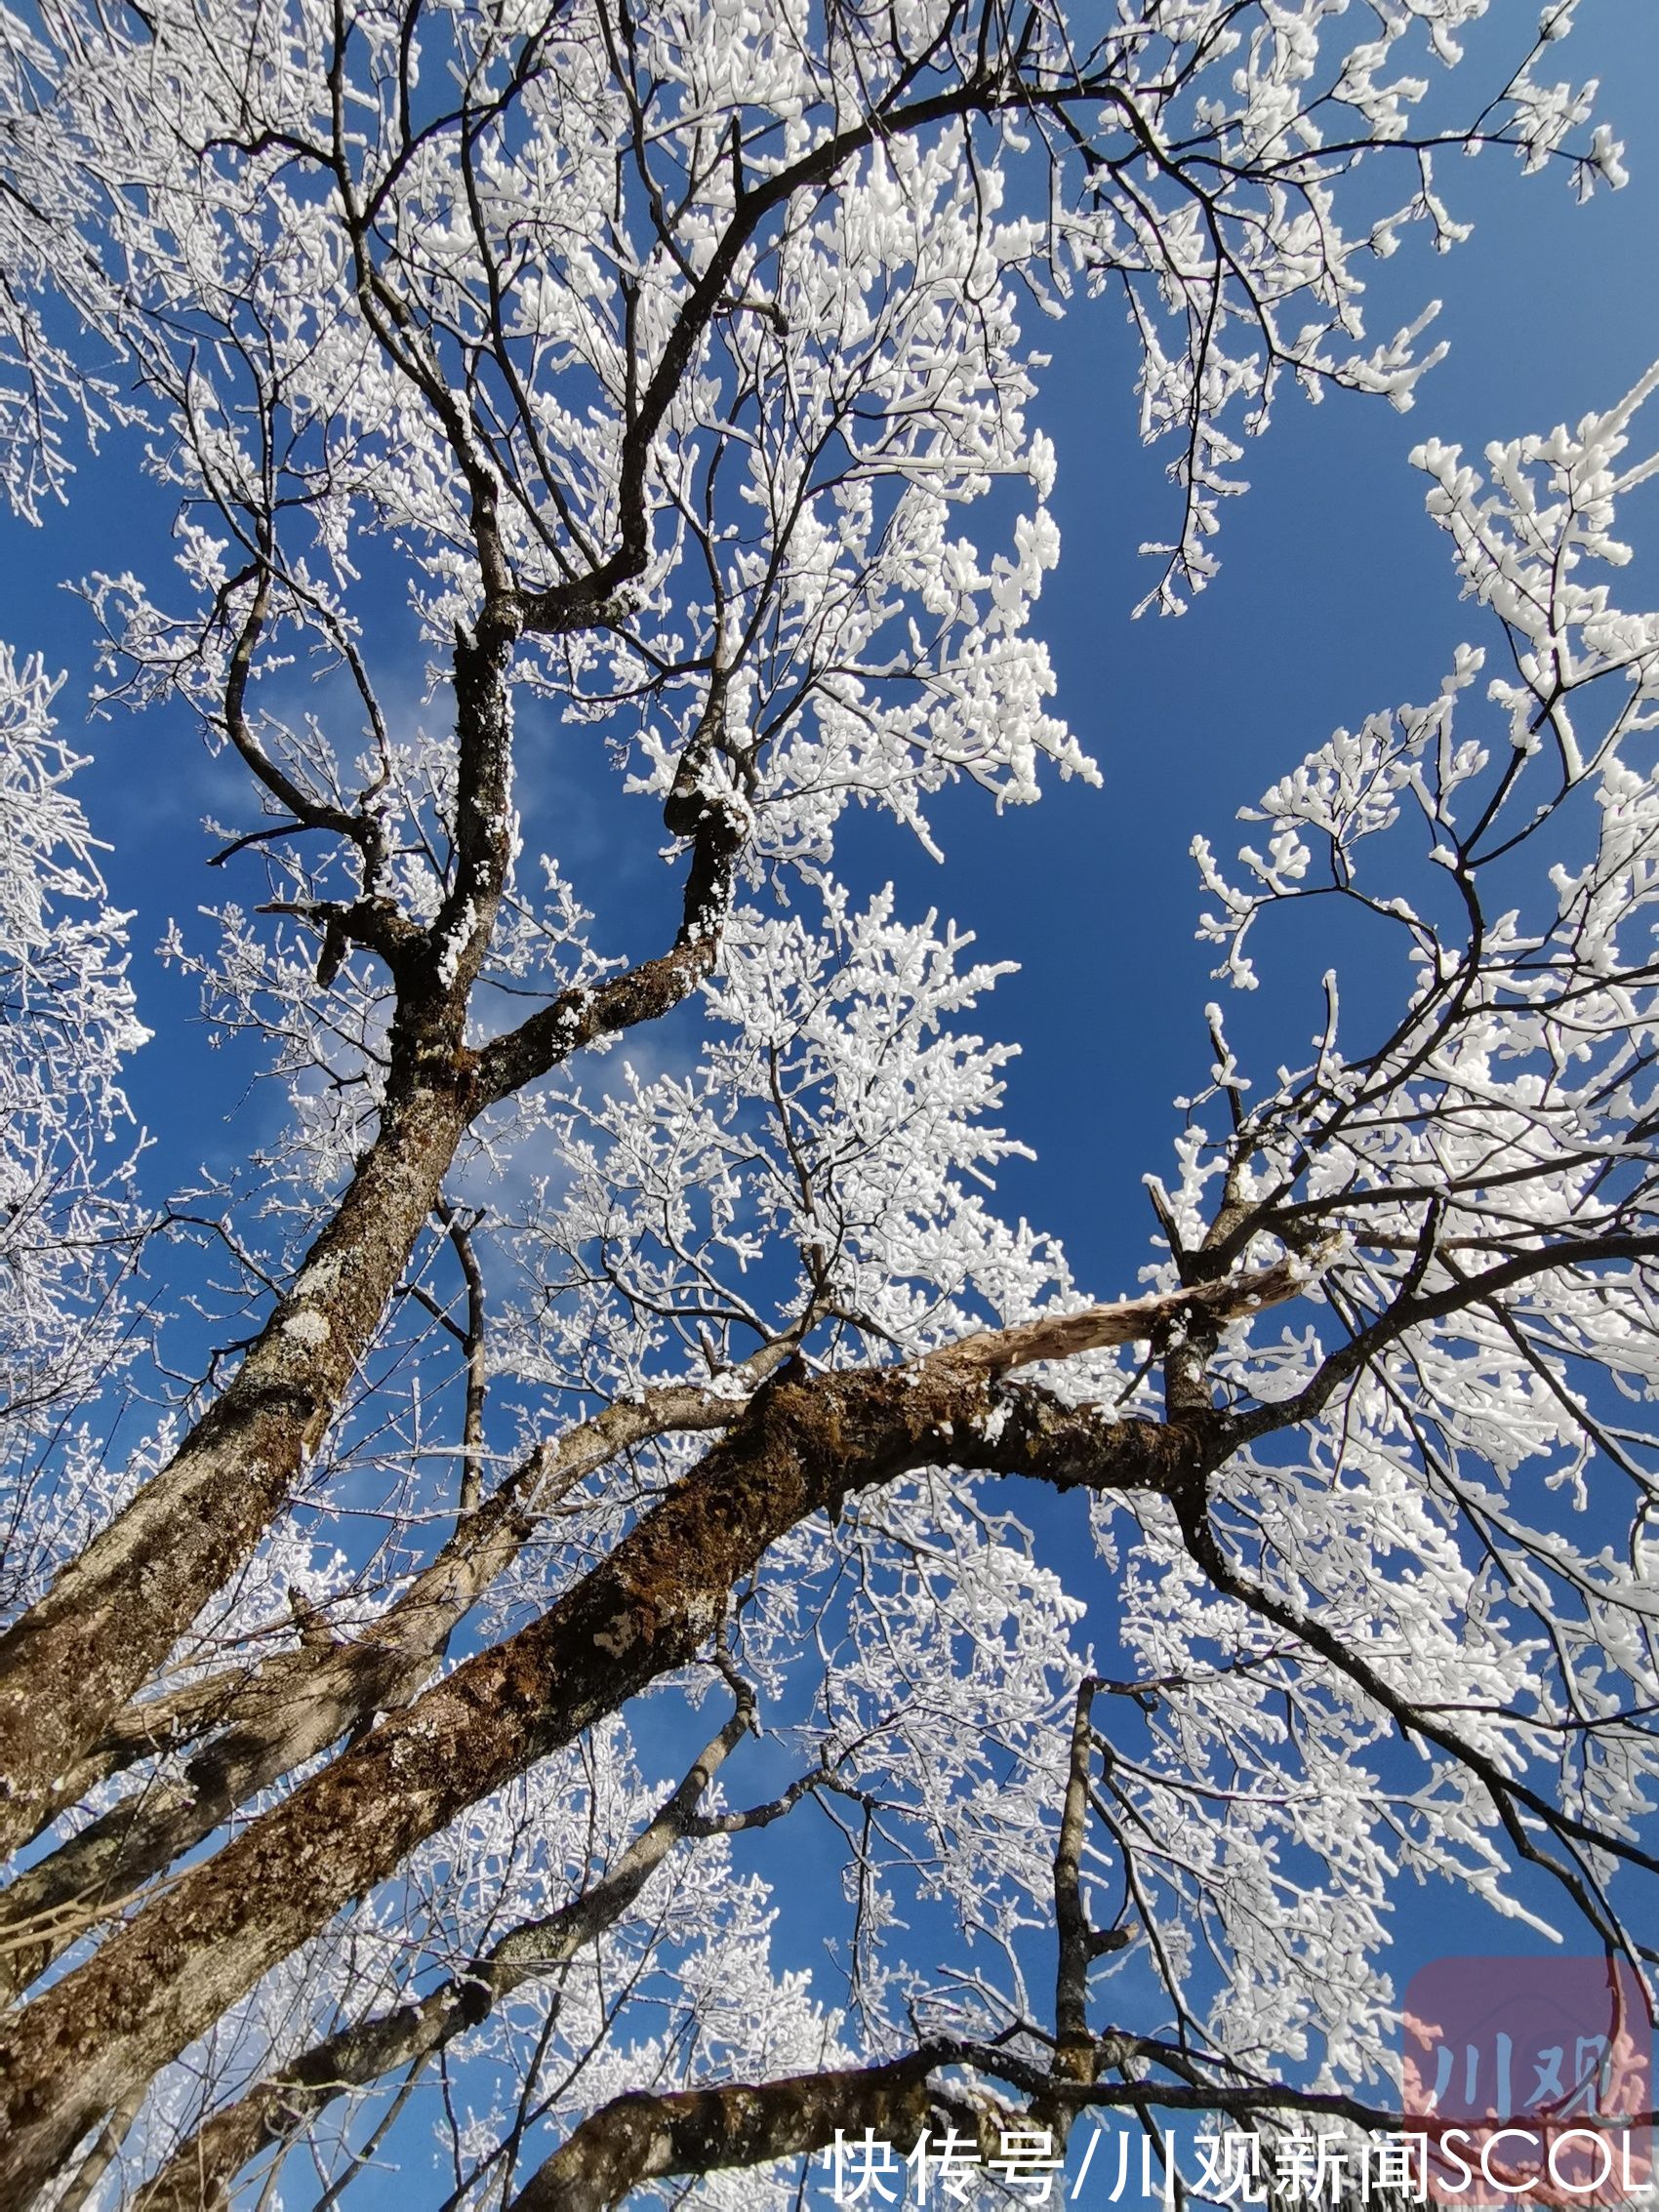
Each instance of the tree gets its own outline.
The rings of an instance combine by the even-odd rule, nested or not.
[[[7,664],[23,954],[6,1011],[24,1088],[5,1250],[24,1348],[0,1689],[6,1844],[0,2159],[11,2202],[213,2204],[309,2145],[331,2203],[439,2081],[453,2203],[592,2206],[699,2174],[717,2202],[792,2201],[794,2161],[835,2138],[1070,2125],[1090,2107],[1386,2127],[1392,1993],[1377,1955],[1402,1883],[1437,1879],[1535,1912],[1534,1873],[1601,1947],[1644,1972],[1653,1742],[1653,968],[1647,945],[1659,620],[1618,610],[1600,575],[1641,389],[1578,429],[1493,450],[1486,478],[1430,445],[1431,507],[1503,654],[1484,692],[1472,645],[1434,699],[1339,734],[1269,791],[1239,876],[1200,853],[1225,974],[1253,985],[1250,944],[1338,901],[1401,945],[1403,985],[1388,1020],[1340,1019],[1333,977],[1313,1059],[1250,1087],[1217,1012],[1147,1284],[1098,1300],[987,1195],[1006,1053],[961,1026],[999,974],[896,890],[861,904],[834,873],[847,801],[885,809],[927,846],[929,800],[965,778],[1005,806],[1095,769],[1056,718],[1032,611],[1057,549],[1022,305],[1113,297],[1137,334],[1144,428],[1174,439],[1178,516],[1152,598],[1170,609],[1205,580],[1227,474],[1286,379],[1408,398],[1431,354],[1363,332],[1358,265],[1415,222],[1453,242],[1433,158],[1487,141],[1616,184],[1620,150],[1582,96],[1533,73],[1569,9],[1474,122],[1442,128],[1404,57],[1420,37],[1447,63],[1478,0],[1419,0],[1335,52],[1321,1],[1144,0],[1113,19],[942,0],[900,11],[623,5],[103,8],[55,0],[7,25],[8,487],[25,515],[70,487],[70,422],[138,448],[176,513],[177,576],[90,578],[114,702],[189,711],[247,780],[213,860],[258,889],[170,944],[223,1029],[256,1035],[283,1129],[238,1178],[146,1203],[89,1148],[138,1033],[113,915],[74,930],[43,902],[98,899],[38,666]],[[615,762],[678,901],[656,943],[593,921],[544,784],[556,733]],[[752,1839],[829,1816],[851,1917],[838,2004],[774,1965]],[[1018,1518],[1033,1486],[1074,1493],[1115,1573],[1127,1675],[1096,1673],[1077,1644],[1078,1599]],[[115,1302],[134,1270],[176,1309],[151,1355]],[[140,1447],[99,1453],[113,1399],[160,1405]],[[613,1074],[601,1049],[656,1027],[659,1064]]]
[[[123,1058],[145,1040],[125,971],[125,916],[105,906],[89,824],[65,786],[79,763],[56,737],[50,711],[55,689],[37,656],[20,667],[10,648],[0,649],[0,914],[4,923],[0,990],[10,1049],[0,1072],[5,1134],[0,1154],[0,1259],[8,1293],[0,1324],[0,1394],[7,1459],[7,1542],[0,1587],[11,1606],[61,1563],[116,1503],[105,1487],[106,1470],[80,1435],[70,1446],[75,1472],[45,1513],[31,1512],[31,1491],[66,1409],[85,1402],[101,1378],[130,1355],[133,1321],[120,1292],[126,1253],[142,1233],[130,1192],[137,1147],[104,1165],[100,1151],[131,1122],[119,1081]]]

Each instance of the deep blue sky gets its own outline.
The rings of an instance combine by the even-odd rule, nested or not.
[[[1339,725],[1436,691],[1457,639],[1481,639],[1490,620],[1459,602],[1445,540],[1423,515],[1424,478],[1405,463],[1410,448],[1430,435],[1480,448],[1608,405],[1659,353],[1659,8],[1650,0],[1591,0],[1552,74],[1603,78],[1603,110],[1630,145],[1631,184],[1579,208],[1557,176],[1521,177],[1513,159],[1490,153],[1446,167],[1441,190],[1476,235],[1442,260],[1414,235],[1371,274],[1373,336],[1391,332],[1438,295],[1450,356],[1422,382],[1411,413],[1343,393],[1315,408],[1287,391],[1271,429],[1238,465],[1253,489],[1223,506],[1220,577],[1180,621],[1128,615],[1152,578],[1136,547],[1170,510],[1160,453],[1135,443],[1126,339],[1110,316],[1083,311],[1054,334],[1054,363],[1035,412],[1058,443],[1062,561],[1038,610],[1060,677],[1058,707],[1104,768],[1104,791],[1057,788],[1043,805],[991,820],[975,792],[946,810],[948,858],[939,882],[915,890],[979,930],[985,952],[1023,964],[992,1001],[989,1026],[1025,1046],[1010,1078],[1010,1121],[1040,1152],[1037,1166],[1004,1171],[1004,1190],[1019,1209],[1063,1233],[1082,1279],[1112,1296],[1145,1258],[1151,1224],[1139,1178],[1168,1167],[1172,1098],[1204,1082],[1209,1055],[1201,1009],[1216,996],[1243,1023],[1256,1009],[1209,979],[1216,952],[1192,937],[1200,899],[1188,846],[1201,830],[1225,860],[1244,834],[1233,816]],[[1531,27],[1531,0],[1499,0],[1466,65]]]
[[[1631,184],[1579,207],[1558,176],[1522,177],[1513,159],[1492,153],[1446,168],[1440,184],[1455,216],[1477,223],[1472,239],[1441,260],[1410,232],[1395,260],[1372,270],[1372,336],[1391,334],[1437,296],[1450,356],[1422,382],[1410,413],[1341,393],[1315,408],[1288,390],[1271,429],[1238,464],[1253,489],[1223,506],[1220,576],[1181,620],[1130,616],[1153,576],[1136,544],[1165,535],[1172,503],[1161,453],[1135,440],[1129,342],[1114,314],[1083,307],[1048,339],[1054,358],[1034,413],[1058,443],[1062,560],[1037,612],[1060,678],[1057,706],[1103,767],[1103,790],[1055,785],[1041,805],[994,817],[976,789],[950,795],[935,811],[947,857],[935,869],[883,819],[862,816],[843,848],[849,867],[872,883],[897,875],[915,909],[931,903],[977,930],[983,954],[1021,963],[976,1019],[989,1033],[1020,1040],[1004,1118],[1039,1154],[999,1171],[1004,1210],[1062,1235],[1081,1283],[1104,1298],[1133,1292],[1153,1227],[1141,1178],[1171,1172],[1176,1095],[1201,1087],[1209,1065],[1204,1004],[1222,998],[1235,1047],[1274,1011],[1303,1049],[1318,1018],[1317,1000],[1243,999],[1210,978],[1217,953],[1193,936],[1200,900],[1189,844],[1202,831],[1225,861],[1248,832],[1234,817],[1340,724],[1435,693],[1460,640],[1483,641],[1491,619],[1460,601],[1447,543],[1422,510],[1427,481],[1405,458],[1429,436],[1480,448],[1606,407],[1659,355],[1659,8],[1650,0],[1592,0],[1552,75],[1603,78],[1602,109],[1628,143]],[[1539,1940],[1524,1927],[1432,1893],[1398,1926],[1396,1975],[1445,1950],[1535,1951]],[[1082,1512],[1076,1502],[1020,1495],[1042,1555],[1077,1583]],[[1346,957],[1344,1009],[1397,1004],[1397,975],[1367,978],[1359,944],[1320,947],[1306,982],[1331,957]],[[1530,5],[1499,0],[1463,72],[1473,83],[1483,53],[1510,52],[1537,19]],[[1100,1574],[1086,1631],[1108,1670],[1115,1661],[1112,1586]],[[810,1963],[818,1932],[800,1911],[786,1913],[776,1948],[789,1963]],[[797,1828],[785,1845],[796,1880],[817,1855],[811,1829]],[[835,1839],[817,1838],[821,1895],[833,1894]],[[1648,546],[1659,557],[1659,497],[1647,499]],[[1639,591],[1643,548],[1620,586]]]

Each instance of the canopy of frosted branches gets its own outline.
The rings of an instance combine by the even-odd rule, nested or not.
[[[1194,848],[1220,995],[1174,1159],[1112,1162],[1156,1222],[1138,1281],[1078,1281],[1058,1222],[1009,1220],[999,962],[906,880],[867,896],[837,869],[856,808],[884,810],[924,856],[949,784],[999,809],[1102,774],[1059,716],[1038,601],[1060,552],[1040,395],[1047,326],[1072,311],[1111,328],[1170,483],[1144,518],[1149,606],[1179,612],[1207,582],[1246,444],[1296,386],[1412,402],[1431,325],[1369,329],[1363,271],[1397,246],[1460,241],[1444,157],[1493,144],[1578,189],[1622,182],[1621,147],[1555,64],[1571,0],[1491,84],[1455,70],[1484,0],[912,1],[44,2],[0,19],[0,475],[25,524],[141,468],[171,542],[111,508],[103,568],[70,577],[99,642],[95,700],[216,759],[211,878],[170,854],[166,956],[256,1072],[260,1136],[237,1172],[153,1188],[121,1070],[147,1036],[37,640],[0,654],[0,2178],[17,2204],[333,2203],[385,2163],[447,2208],[677,2201],[784,2206],[834,2133],[1071,2131],[1090,2108],[1208,2114],[1273,2146],[1313,2115],[1360,2139],[1399,2121],[1397,1928],[1424,1884],[1588,1946],[1650,1983],[1659,1769],[1659,1223],[1656,1219],[1659,619],[1623,587],[1654,376],[1571,429],[1415,458],[1467,607],[1466,644],[1273,783],[1235,854]],[[569,792],[609,780],[638,898],[573,833]],[[1238,991],[1268,994],[1308,1048],[1276,1067],[1229,1043]],[[1302,995],[1334,908],[1374,965]]]

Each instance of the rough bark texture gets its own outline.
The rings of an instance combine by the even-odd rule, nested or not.
[[[510,857],[507,823],[511,743],[507,642],[458,636],[454,662],[458,787],[451,888],[434,922],[423,931],[378,896],[329,913],[330,926],[372,947],[389,966],[397,988],[379,1130],[334,1212],[229,1386],[196,1424],[173,1459],[0,1641],[0,1852],[36,1831],[55,1788],[251,1552],[336,1415],[423,1227],[435,1206],[461,1136],[482,1104],[475,1057],[464,1044],[468,994],[491,936]],[[233,661],[225,704],[227,728],[247,759],[267,768],[243,714],[249,657],[263,618],[263,588]]]
[[[587,2118],[542,2167],[514,2200],[510,2212],[606,2212],[639,2184],[654,2178],[765,2164],[831,2144],[838,2129],[858,2141],[868,2128],[875,2137],[907,2148],[928,2129],[936,2104],[926,2081],[933,2060],[926,2050],[888,2065],[660,2095],[639,2093],[620,2098]]]
[[[465,1014],[465,971],[438,1022],[402,1053],[414,1070],[389,1093],[380,1136],[238,1373],[168,1465],[0,1641],[0,1854],[38,1833],[116,1710],[158,1666],[200,1610],[249,1555],[335,1415],[424,1224],[434,1209],[461,1135],[476,1113],[592,1041],[668,1013],[709,969],[736,834],[716,824],[695,853],[684,927],[673,950],[592,990],[570,993],[476,1057],[456,1042]]]
[[[481,1592],[509,1565],[537,1520],[567,1490],[620,1451],[670,1428],[725,1427],[742,1408],[694,1386],[676,1386],[611,1407],[531,1457],[466,1520],[368,1636],[350,1645],[322,1646],[280,1655],[237,1691],[214,1690],[223,1731],[189,1762],[181,1783],[156,1786],[115,1807],[15,1880],[0,1897],[0,1995],[25,1988],[96,1919],[215,1831],[238,1806],[378,1712],[405,1705],[421,1689],[449,1636]],[[184,1711],[214,1710],[187,1694]]]
[[[330,2036],[205,2123],[140,2193],[134,2212],[212,2212],[226,2201],[237,2173],[263,2150],[285,2141],[316,2118],[334,2099],[398,2069],[419,2065],[482,2019],[509,1992],[566,1963],[627,1910],[689,1827],[697,1804],[709,1782],[750,1725],[753,1710],[747,1701],[697,1759],[682,1783],[604,1878],[557,1912],[512,1929],[465,1973],[445,1982],[422,1999]]]
[[[381,1134],[235,1377],[164,1468],[58,1579],[51,1590],[0,1642],[0,1851],[34,1833],[55,1798],[54,1781],[75,1765],[120,1706],[162,1661],[197,1614],[248,1556],[328,1427],[435,1199],[474,1103],[470,1079],[463,1068],[444,1085],[425,1084],[402,1103],[389,1102]]]
[[[720,1621],[731,1587],[788,1528],[844,1495],[926,1463],[947,1462],[1089,1487],[1142,1487],[1178,1495],[1200,1479],[1222,1447],[1218,1424],[1113,1423],[1032,1390],[995,1384],[938,1355],[908,1368],[803,1380],[787,1371],[760,1392],[740,1427],[543,1619],[459,1669],[189,1874],[15,2021],[0,2052],[0,2177],[18,2202],[46,2182],[87,2129],[208,2028],[265,1972],[451,1819],[658,1677],[692,1659]]]

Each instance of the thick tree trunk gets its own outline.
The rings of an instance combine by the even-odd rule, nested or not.
[[[17,2019],[0,2050],[0,2180],[18,2204],[50,2180],[86,2130],[202,2033],[265,1973],[454,1817],[655,1679],[691,1660],[721,1620],[730,1589],[779,1536],[819,1508],[921,1464],[951,1461],[1074,1485],[1186,1490],[1212,1462],[1216,1436],[1194,1429],[1101,1421],[1091,1409],[1065,1409],[1043,1393],[997,1387],[976,1363],[966,1373],[939,1358],[905,1369],[776,1383],[763,1391],[743,1425],[539,1622],[468,1662],[191,1872]]]
[[[34,1835],[62,1804],[69,1784],[118,1708],[152,1673],[218,1589],[250,1554],[331,1423],[440,1189],[461,1137],[477,1111],[540,1076],[592,1041],[666,1015],[708,970],[716,949],[736,833],[717,822],[698,849],[687,890],[687,920],[672,950],[591,989],[573,990],[476,1056],[456,1042],[465,1020],[467,970],[394,1041],[394,1072],[377,1140],[236,1376],[166,1467],[61,1576],[47,1594],[0,1639],[0,1857]],[[468,956],[474,966],[489,933],[477,923]]]
[[[59,1578],[49,1592],[0,1641],[0,1852],[36,1832],[55,1796],[54,1782],[73,1767],[127,1698],[162,1662],[201,1610],[249,1555],[329,1427],[435,1200],[474,1104],[468,1067],[388,1105],[377,1140],[234,1378],[165,1468]]]
[[[510,638],[486,623],[478,637],[458,636],[454,660],[457,780],[452,878],[436,919],[423,930],[379,895],[329,912],[329,928],[376,950],[397,984],[379,1132],[327,1224],[228,1387],[194,1427],[172,1461],[82,1553],[0,1642],[0,1854],[35,1832],[55,1790],[256,1546],[333,1420],[440,1190],[462,1134],[484,1102],[477,1058],[465,1045],[467,999],[491,937],[510,859]],[[263,589],[234,657],[225,698],[226,726],[244,756],[268,768],[246,726],[242,701],[263,619]],[[286,804],[300,795],[279,785]]]
[[[226,2202],[237,2174],[262,2150],[280,2143],[313,2121],[334,2100],[398,2070],[420,2065],[483,2018],[507,1994],[568,1963],[626,1910],[685,1833],[707,1786],[752,1722],[752,1705],[747,1702],[704,1750],[674,1792],[604,1877],[559,1911],[512,1929],[468,1970],[389,2014],[351,2026],[312,2048],[204,2123],[140,2193],[134,2212],[214,2212]]]
[[[219,1692],[229,1725],[188,1762],[181,1781],[156,1785],[96,1820],[0,1892],[0,1995],[26,1988],[95,1920],[206,1838],[240,1805],[379,1711],[405,1705],[422,1688],[449,1637],[482,1591],[510,1564],[535,1523],[568,1489],[621,1451],[670,1428],[726,1428],[742,1407],[689,1384],[666,1387],[637,1401],[621,1401],[529,1457],[487,1502],[462,1522],[446,1546],[367,1636],[355,1643],[282,1654],[234,1696]]]

